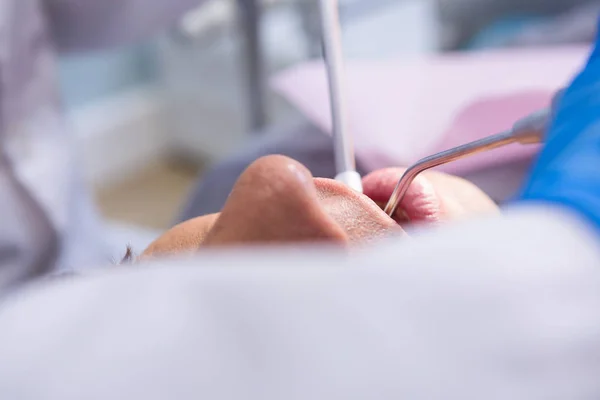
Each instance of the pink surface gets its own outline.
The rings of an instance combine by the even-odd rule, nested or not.
[[[567,84],[587,57],[588,47],[541,50],[499,51],[422,58],[418,59],[359,62],[348,62],[346,68],[348,88],[349,123],[351,132],[354,137],[358,155],[367,166],[374,169],[394,165],[406,166],[427,155],[507,129],[519,118],[548,105],[553,91]],[[271,86],[302,112],[317,126],[330,133],[331,121],[326,78],[323,66],[319,61],[297,66],[274,77]],[[455,173],[460,173],[530,156],[536,148],[514,145],[447,165],[444,170]]]

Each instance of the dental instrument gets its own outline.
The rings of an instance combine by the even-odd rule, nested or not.
[[[336,180],[361,193],[363,192],[362,179],[356,168],[353,140],[348,130],[347,119],[347,113],[346,94],[339,13],[339,0],[320,0],[320,5],[324,56],[329,85],[329,91],[332,121],[332,132],[336,170]]]
[[[403,175],[399,180],[384,210],[391,217],[394,215],[414,179],[423,172],[432,168],[468,157],[472,155],[502,147],[510,144],[517,143],[524,145],[541,143],[543,141],[545,131],[548,126],[551,112],[549,108],[532,114],[520,120],[514,124],[512,128],[504,132],[456,147],[422,159],[407,169]]]

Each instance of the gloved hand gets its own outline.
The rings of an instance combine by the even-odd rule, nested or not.
[[[545,145],[520,196],[520,201],[535,201],[561,205],[579,213],[600,229],[600,32],[591,56],[587,64],[566,90],[561,93],[554,105],[553,120],[547,133]]]

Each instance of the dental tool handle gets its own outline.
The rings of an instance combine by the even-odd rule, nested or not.
[[[410,185],[418,175],[425,171],[438,166],[470,156],[478,153],[487,151],[501,147],[519,141],[513,135],[511,130],[463,145],[431,156],[422,159],[412,166],[408,168],[397,184],[384,210],[385,213],[392,217],[396,211],[407,192]]]
[[[347,113],[345,80],[342,49],[341,31],[339,15],[339,5],[338,0],[320,0],[322,34],[324,55],[328,78],[332,123],[332,133],[334,148],[335,163],[337,174],[336,180],[348,185],[353,189],[362,193],[362,182],[357,177],[353,140],[347,128]]]
[[[384,210],[390,217],[393,216],[407,192],[410,185],[419,174],[429,169],[473,155],[508,145],[514,143],[519,143],[524,145],[541,143],[544,139],[545,133],[549,125],[552,113],[551,109],[545,109],[534,113],[516,122],[513,126],[511,130],[460,146],[428,157],[421,160],[409,168],[401,178],[398,183]]]
[[[545,132],[549,125],[551,116],[551,109],[545,109],[534,113],[520,120],[513,125],[512,134],[519,143],[524,144],[533,144],[540,143],[544,140]]]

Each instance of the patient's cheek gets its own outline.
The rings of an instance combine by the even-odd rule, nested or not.
[[[184,222],[172,228],[152,243],[142,254],[138,259],[141,260],[158,257],[181,254],[196,251],[202,244],[218,218],[219,214],[210,215],[199,217]]]

